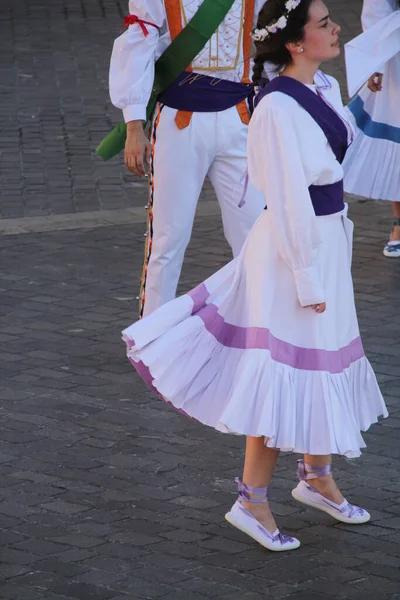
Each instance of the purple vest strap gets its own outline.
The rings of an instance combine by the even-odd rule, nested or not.
[[[159,97],[159,102],[169,107],[181,110],[193,112],[219,112],[235,106],[244,100],[251,97],[254,93],[254,88],[252,84],[245,84],[211,77],[192,72],[183,72]]]
[[[257,95],[255,99],[255,105],[256,107],[262,98],[272,92],[278,91],[290,96],[298,102],[310,115],[322,129],[335,155],[338,162],[342,163],[348,146],[348,136],[347,129],[343,121],[335,111],[317,94],[316,94],[305,85],[298,81],[292,78],[284,76],[278,76],[266,85]]]
[[[257,95],[255,101],[255,107],[264,96],[275,91],[279,91],[292,97],[304,108],[322,129],[339,163],[344,159],[348,144],[347,128],[339,116],[325,101],[306,86],[294,79],[284,76],[278,76],[266,85]],[[310,185],[309,192],[316,216],[325,216],[339,212],[344,209],[344,198],[343,179],[332,184],[320,185]]]

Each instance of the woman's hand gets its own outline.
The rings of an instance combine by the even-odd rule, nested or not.
[[[146,166],[149,165],[151,157],[151,145],[147,137],[144,132],[142,121],[132,121],[127,124],[127,140],[126,138],[124,157],[126,166],[130,171],[139,177],[143,177],[146,173]]]
[[[320,314],[322,314],[326,309],[326,303],[324,302],[322,303],[305,306],[304,308],[311,308],[316,312]]]
[[[383,75],[384,74],[375,72],[368,80],[367,86],[369,90],[373,92],[377,92],[382,91],[382,83]]]

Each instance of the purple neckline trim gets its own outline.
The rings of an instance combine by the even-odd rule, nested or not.
[[[322,78],[323,83],[316,83],[316,88],[321,91],[327,90],[332,88],[332,85],[327,76],[323,71],[318,70],[316,74],[316,76],[317,74],[321,80]]]
[[[341,373],[352,364],[364,356],[363,347],[360,337],[355,338],[346,346],[337,350],[316,349],[300,347],[278,339],[267,328],[255,327],[242,327],[227,323],[223,317],[219,314],[217,306],[211,303],[207,304],[210,295],[204,283],[202,283],[188,293],[193,302],[192,314],[201,318],[207,331],[213,335],[218,342],[227,347],[241,349],[261,349],[269,351],[273,360],[296,369],[314,371],[326,371],[332,374]]]

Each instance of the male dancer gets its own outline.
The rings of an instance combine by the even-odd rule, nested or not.
[[[147,105],[153,88],[155,62],[192,19],[205,0],[130,0],[129,5],[130,16],[124,19],[129,29],[115,40],[110,67],[110,93],[113,104],[122,110],[127,127],[125,162],[129,170],[141,178],[145,173],[146,161],[149,166],[149,184],[148,223],[140,296],[140,316],[147,315],[175,296],[185,251],[190,239],[198,199],[206,176],[210,178],[221,208],[225,236],[235,256],[239,253],[250,229],[262,210],[264,203],[262,195],[247,183],[246,143],[249,118],[248,100],[253,90],[250,79],[251,33],[264,0],[224,0],[230,7],[221,23],[216,23],[215,31],[191,64],[182,64],[182,75],[159,96],[149,141],[143,130]]]

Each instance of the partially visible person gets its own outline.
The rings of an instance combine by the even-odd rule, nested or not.
[[[394,220],[393,227],[383,251],[385,257],[400,258],[400,51],[384,65],[382,72],[374,73],[348,106],[348,111],[356,132],[355,139],[348,151],[343,164],[344,172],[344,186],[346,192],[374,199],[392,201]],[[399,6],[397,0],[364,0],[362,14],[362,26],[365,31],[377,23],[395,13],[400,14]],[[400,27],[397,34],[400,36]]]
[[[216,21],[214,33],[190,65],[183,53],[174,57],[174,62],[181,65],[182,73],[159,97],[149,141],[143,131],[143,122],[146,118],[146,108],[154,83],[155,62],[194,18],[206,0],[129,0],[128,30],[115,40],[110,67],[110,93],[113,104],[122,110],[127,127],[125,161],[129,170],[141,178],[148,167],[149,176],[148,220],[140,294],[139,316],[145,316],[175,297],[185,252],[190,239],[197,204],[206,176],[210,178],[221,208],[224,233],[234,256],[238,255],[251,228],[264,206],[264,198],[251,184],[246,186],[247,157],[246,150],[249,115],[248,100],[254,91],[250,81],[252,46],[251,31],[264,0],[220,0],[218,5],[230,7],[221,23]],[[211,0],[208,4],[208,12],[202,20],[215,19]],[[196,42],[191,31],[185,52]]]

